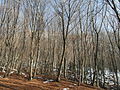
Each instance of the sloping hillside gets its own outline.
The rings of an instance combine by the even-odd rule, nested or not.
[[[87,85],[81,84],[80,86],[76,86],[78,85],[74,82],[71,82],[66,80],[62,80],[59,82],[55,82],[53,79],[47,78],[43,76],[38,76],[34,79],[30,81],[29,81],[25,78],[23,77],[25,76],[20,76],[13,74],[15,75],[12,75],[7,78],[0,78],[0,90],[103,90],[101,89]]]

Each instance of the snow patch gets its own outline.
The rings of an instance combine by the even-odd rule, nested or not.
[[[47,83],[55,81],[51,79],[49,80],[43,82],[43,83]]]
[[[11,71],[10,74],[13,74],[14,72],[15,71]]]
[[[75,86],[71,85],[69,85],[70,88],[71,86],[71,88]]]
[[[45,81],[42,83],[49,83],[49,81]]]
[[[63,88],[63,90],[69,90],[69,88]]]
[[[1,71],[4,72],[5,74],[5,71]]]
[[[53,69],[54,72],[58,71],[58,69]]]
[[[74,84],[75,87],[77,84]]]
[[[25,73],[20,73],[23,75],[25,76],[23,77],[27,77],[27,75]]]
[[[34,79],[44,79],[41,77],[34,77]]]

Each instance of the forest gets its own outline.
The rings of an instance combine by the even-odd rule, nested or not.
[[[120,0],[0,0],[0,80],[7,78],[14,74],[15,75],[23,75],[29,81],[34,80],[32,79],[39,78],[38,75],[43,75],[47,77],[54,77],[53,80],[49,80],[49,82],[53,82],[53,81],[57,83],[64,79],[69,80],[72,82],[76,82],[77,86],[79,86],[82,84],[88,85],[101,88],[108,90],[120,90],[120,30]],[[46,90],[54,90],[52,89],[43,89]],[[59,89],[62,90],[70,90],[68,89]],[[82,89],[75,89],[78,90],[84,90]],[[42,88],[37,90],[43,90]],[[5,89],[0,89],[1,90]]]

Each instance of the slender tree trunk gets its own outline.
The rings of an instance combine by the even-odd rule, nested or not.
[[[59,67],[57,77],[56,81],[60,81],[60,77],[62,65],[63,60],[64,60],[65,48],[65,38],[63,41],[63,50],[61,58]]]
[[[66,58],[64,58],[64,78],[66,78]]]

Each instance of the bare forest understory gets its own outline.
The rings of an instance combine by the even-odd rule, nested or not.
[[[36,78],[35,76],[33,80],[29,81],[28,78],[23,75],[21,75],[11,74],[9,77],[5,78],[0,78],[0,90],[105,90],[103,89],[102,89],[88,85],[84,84],[80,84],[80,86],[77,86],[77,83],[75,82],[64,79],[63,79],[59,82],[55,82],[54,79],[55,78],[51,76],[47,76],[47,77],[43,75],[37,75]],[[0,73],[1,77],[4,73]]]
[[[0,0],[0,90],[120,90],[120,0]]]

